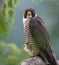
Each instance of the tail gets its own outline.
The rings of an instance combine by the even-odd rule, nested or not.
[[[58,65],[58,64],[53,54],[51,53],[52,54],[48,54],[44,49],[40,49],[42,50],[42,52],[48,61],[50,65]],[[39,56],[43,59],[44,59],[40,54]]]
[[[51,65],[58,65],[56,60],[52,54],[51,55],[50,57],[48,53],[47,55],[47,52],[44,50],[43,49],[44,54],[48,61]]]

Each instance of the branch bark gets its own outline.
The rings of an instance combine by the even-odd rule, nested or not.
[[[45,64],[40,57],[36,56],[37,57],[33,57],[20,62],[19,65],[45,65]]]
[[[42,59],[40,57],[36,56],[37,57],[34,57],[24,60],[19,63],[19,65],[46,65]],[[57,59],[58,65],[59,65],[59,61]]]

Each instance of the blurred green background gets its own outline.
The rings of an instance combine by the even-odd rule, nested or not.
[[[59,0],[17,0],[19,1],[15,0],[14,0],[14,4],[12,1],[13,0],[7,0],[6,1],[5,3],[4,1],[3,16],[2,16],[1,12],[0,15],[0,41],[1,39],[0,44],[0,64],[3,65],[16,65],[23,59],[29,57],[28,53],[27,53],[23,50],[22,50],[24,47],[25,42],[25,38],[23,24],[23,16],[24,10],[28,8],[32,8],[35,9],[36,13],[37,13],[37,15],[41,17],[45,23],[49,33],[52,41],[52,45],[57,58],[58,60],[59,58]],[[10,5],[6,5],[7,1],[8,1],[8,4]]]

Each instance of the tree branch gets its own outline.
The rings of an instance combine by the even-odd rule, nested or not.
[[[35,57],[34,57],[24,60],[19,63],[19,65],[45,65],[44,61],[39,57],[37,56]],[[59,65],[59,61],[57,59],[58,65]]]
[[[22,62],[18,64],[21,65],[45,65],[45,64],[40,57],[36,56],[37,57],[34,57],[27,59],[23,61],[20,61]]]

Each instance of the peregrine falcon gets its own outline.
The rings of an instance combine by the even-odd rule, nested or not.
[[[46,27],[44,22],[43,21],[40,17],[36,15],[35,10],[31,8],[29,8],[25,10],[23,20],[24,28],[26,40],[25,48],[24,49],[29,52],[32,57],[38,56],[42,58],[43,61],[47,64],[54,65],[58,65],[56,59],[55,55],[51,46],[51,41]]]

